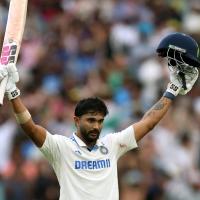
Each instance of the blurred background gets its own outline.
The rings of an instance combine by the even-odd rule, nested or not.
[[[89,0],[29,0],[27,21],[18,63],[20,78],[19,87],[22,93],[21,97],[31,113],[35,121],[48,129],[51,133],[70,136],[75,129],[73,121],[74,107],[78,100],[85,97],[98,96],[105,100],[110,112],[106,119],[102,135],[120,130],[139,120],[143,115],[162,95],[166,88],[169,79],[166,61],[157,57],[155,50],[160,40],[166,35],[175,31],[184,32],[191,35],[200,43],[200,0],[194,0]],[[197,82],[189,95],[176,98],[169,112],[154,130],[149,133],[139,144],[139,148],[129,152],[120,159],[119,166],[120,200],[200,200],[200,81]],[[4,100],[4,106],[0,108],[0,200],[58,200],[59,192],[58,182],[52,169],[39,151],[25,135],[15,121],[8,101]],[[2,46],[8,11],[9,0],[0,0],[0,41]]]

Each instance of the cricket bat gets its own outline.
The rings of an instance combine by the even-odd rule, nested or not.
[[[10,0],[10,2],[8,16],[6,28],[4,38],[2,50],[0,58],[1,67],[5,67],[2,65],[7,65],[8,63],[12,63],[16,64],[21,44],[26,19],[27,9],[28,0]],[[1,81],[0,86],[0,105],[4,104],[3,103],[4,95],[6,86],[8,79],[7,77]]]

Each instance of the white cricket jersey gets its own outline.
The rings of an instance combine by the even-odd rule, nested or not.
[[[120,132],[112,134],[108,134],[98,140],[96,144],[91,151],[88,150],[86,144],[78,137],[74,134],[71,138],[59,135],[51,135],[48,131],[44,144],[40,149],[52,166],[57,176],[60,187],[60,200],[119,200],[117,167],[117,160],[127,151],[137,147],[137,145],[134,134],[133,126],[131,126]]]

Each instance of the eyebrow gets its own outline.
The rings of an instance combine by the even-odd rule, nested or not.
[[[94,119],[98,121],[104,121],[104,118],[97,119],[96,117],[92,116],[87,116],[86,119]]]

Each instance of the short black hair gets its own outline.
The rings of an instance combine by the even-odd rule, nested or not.
[[[87,98],[80,100],[77,104],[75,108],[75,116],[79,117],[90,112],[97,112],[102,113],[105,117],[108,113],[108,110],[106,105],[105,105],[104,101],[97,97],[90,97],[88,98]]]

